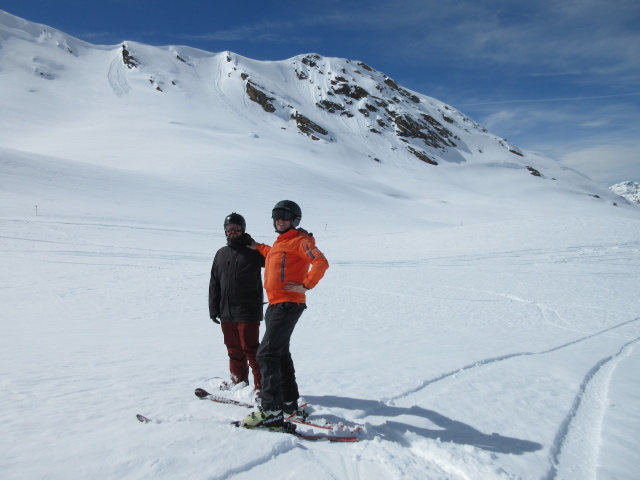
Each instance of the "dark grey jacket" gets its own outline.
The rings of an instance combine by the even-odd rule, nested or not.
[[[212,265],[209,289],[209,310],[211,319],[218,317],[223,321],[248,322],[260,322],[263,318],[263,289],[261,269],[264,265],[265,261],[264,257],[257,251],[250,249],[245,245],[235,245],[229,242],[227,246],[220,248],[216,254]]]

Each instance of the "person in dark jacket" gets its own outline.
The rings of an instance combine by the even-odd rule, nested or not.
[[[263,315],[263,290],[261,270],[265,263],[264,257],[258,252],[247,247],[254,241],[246,232],[246,223],[244,218],[235,212],[225,217],[224,228],[227,239],[227,246],[220,248],[217,252],[213,262],[209,287],[209,309],[210,317],[216,324],[220,324],[229,358],[230,382],[223,382],[222,388],[230,388],[242,382],[248,383],[249,368],[252,371],[254,386],[258,396],[261,388],[260,368],[256,359],[256,353],[259,346],[259,330]]]

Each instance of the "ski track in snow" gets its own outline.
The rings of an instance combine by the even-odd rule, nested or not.
[[[217,100],[221,100],[224,107],[228,112],[244,120],[250,125],[257,125],[256,121],[248,116],[243,114],[231,101],[228,95],[225,94],[224,89],[224,78],[227,74],[225,71],[222,58],[219,58],[216,67],[217,71],[212,83],[211,84],[213,89],[213,97]],[[243,97],[244,102],[247,103],[247,99]]]
[[[589,371],[583,380],[569,412],[558,430],[550,449],[550,468],[544,480],[553,480],[557,478],[581,480],[595,477],[602,420],[606,409],[606,393],[611,376],[617,362],[640,341],[640,337],[635,337],[623,345],[617,352],[598,361]],[[393,405],[395,401],[409,397],[436,383],[451,377],[476,373],[480,369],[519,357],[543,355],[562,350],[607,334],[613,331],[640,321],[640,316],[575,340],[538,352],[524,352],[483,359],[425,381],[415,388],[409,389],[398,395],[381,400],[388,405]],[[537,305],[543,312],[551,309]],[[631,338],[622,334],[619,338]]]
[[[524,299],[515,295],[476,290],[476,292],[505,298],[534,306],[539,310],[544,321],[557,328],[582,334],[587,334],[583,337],[539,352],[519,352],[482,359],[454,370],[424,381],[419,386],[407,390],[394,396],[381,399],[386,403],[410,396],[441,380],[463,373],[468,373],[478,368],[519,357],[537,355],[543,355],[563,349],[611,332],[624,326],[639,321],[640,317],[629,320],[593,333],[568,327],[562,324],[558,312],[554,309],[533,301]],[[413,297],[413,294],[374,290],[369,288],[348,286],[344,288],[369,291],[378,294]],[[386,266],[395,266],[419,263],[420,261],[403,262],[382,262]],[[627,336],[621,336],[627,339],[632,338]],[[348,262],[349,266],[354,263]],[[632,340],[637,341],[638,337]]]
[[[373,260],[332,262],[336,265],[350,266],[399,267],[411,267],[421,265],[436,265],[459,266],[485,261],[490,262],[498,259],[512,261],[512,265],[533,265],[533,261],[526,258],[533,256],[543,256],[550,264],[561,264],[579,261],[583,263],[600,263],[605,259],[611,262],[618,262],[622,263],[637,260],[637,255],[640,250],[640,240],[631,242],[603,244],[590,244],[560,248],[554,248],[515,250],[491,253],[479,253],[468,255],[458,255],[423,258],[415,258],[408,260]],[[404,232],[388,232],[383,235],[395,235]]]
[[[424,381],[419,386],[406,390],[398,395],[380,400],[388,405],[392,405],[398,400],[408,398],[441,381],[456,376],[474,374],[484,367],[491,366],[517,358],[528,356],[542,356],[573,347],[579,344],[604,336],[628,340],[616,353],[601,359],[591,368],[583,380],[569,412],[559,428],[550,449],[550,467],[545,477],[546,480],[553,480],[557,478],[581,480],[595,477],[602,422],[606,409],[606,393],[612,372],[624,354],[640,341],[640,337],[616,332],[625,327],[640,321],[640,316],[592,333],[580,329],[569,327],[556,310],[542,304],[513,295],[483,291],[477,292],[486,294],[499,296],[530,305],[538,309],[543,320],[553,327],[585,335],[577,339],[537,352],[520,352],[482,359]],[[395,266],[420,263],[415,261],[404,262],[384,262],[384,266]],[[393,293],[391,295],[412,296],[411,294]],[[362,290],[371,290],[363,287],[351,287]],[[375,411],[370,411],[366,414],[375,415]],[[634,242],[630,246],[635,247],[639,244]],[[582,251],[581,247],[572,249]],[[391,292],[376,292],[387,294]]]
[[[521,352],[483,359],[477,361],[471,364],[463,366],[458,369],[444,373],[436,377],[423,381],[419,386],[407,390],[395,396],[380,400],[384,403],[391,405],[396,401],[400,399],[406,398],[421,391],[430,386],[445,379],[463,374],[472,374],[483,367],[495,365],[495,364],[516,358],[530,356],[543,355],[562,350],[605,334],[625,326],[639,321],[640,317],[621,323],[573,341],[565,343],[549,349],[539,352]],[[640,336],[629,341],[625,346],[632,344],[639,341]],[[597,364],[594,368],[598,367],[605,361],[609,361],[612,357],[608,357]]]
[[[395,396],[381,400],[386,403],[393,402],[401,398],[405,398],[422,390],[435,383],[450,377],[464,373],[469,373],[480,368],[515,358],[526,356],[543,355],[567,348],[613,331],[625,326],[640,321],[640,316],[631,320],[626,321],[578,339],[538,352],[521,352],[483,359],[477,361],[471,364],[466,365],[452,371],[444,373],[434,378],[423,381],[419,386],[405,391]],[[631,340],[632,343],[640,340],[640,337]]]
[[[304,444],[307,440],[295,438],[284,433],[261,431],[254,432],[244,432],[253,435],[264,435],[269,437],[281,435],[283,440],[273,443],[270,450],[239,465],[228,469],[221,474],[217,474],[209,478],[218,480],[229,479],[244,474],[250,475],[255,470],[287,454],[292,451],[300,448],[305,449]],[[164,418],[155,416],[149,419],[151,424],[176,423],[187,422],[210,423],[221,428],[229,428],[229,430],[234,430],[243,431],[236,427],[230,428],[229,421],[225,420],[214,419],[210,417],[198,417],[190,416],[186,418],[178,417]],[[323,466],[321,459],[316,457],[317,464],[321,467]]]
[[[108,80],[115,95],[120,98],[124,97],[131,89],[126,76],[126,68],[122,62],[121,58],[118,54],[110,64],[108,75]]]
[[[232,468],[228,470],[220,476],[217,475],[211,478],[223,480],[244,473],[249,473],[253,470],[259,467],[269,463],[275,460],[279,457],[285,455],[295,449],[300,448],[295,438],[290,438],[285,441],[276,443],[272,447],[270,451],[247,462],[237,467]],[[278,433],[263,432],[266,434],[278,435]]]
[[[567,416],[560,426],[550,450],[551,456],[551,467],[545,480],[553,480],[557,478],[566,479],[585,480],[589,478],[596,478],[596,471],[602,422],[606,410],[607,392],[610,380],[617,363],[639,342],[637,338],[625,344],[615,355],[604,358],[593,367],[584,378],[579,391]]]

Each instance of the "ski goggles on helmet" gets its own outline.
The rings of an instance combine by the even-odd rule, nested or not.
[[[274,209],[272,212],[272,219],[275,220],[281,220],[290,221],[294,218],[294,214],[291,211],[283,209]]]

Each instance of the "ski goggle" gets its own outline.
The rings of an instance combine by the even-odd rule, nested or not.
[[[272,219],[275,220],[282,220],[289,221],[293,219],[294,217],[293,213],[288,210],[277,208],[279,209],[274,209],[272,212]]]
[[[242,231],[242,227],[240,225],[234,224],[228,224],[224,226],[225,232],[240,232]]]

